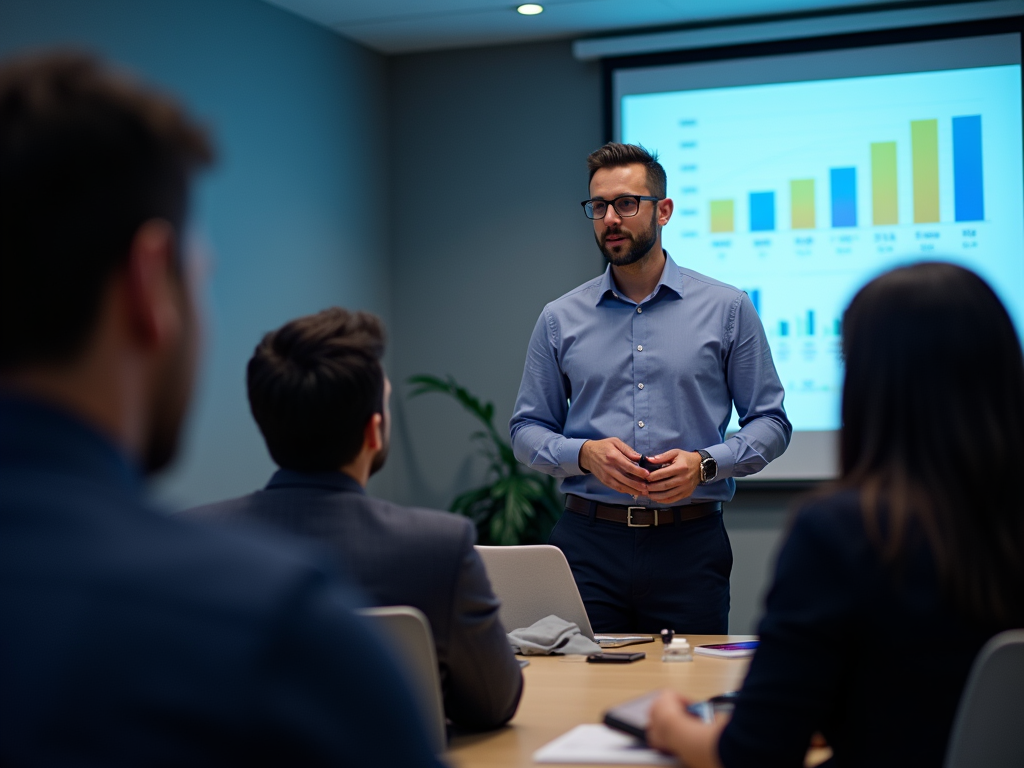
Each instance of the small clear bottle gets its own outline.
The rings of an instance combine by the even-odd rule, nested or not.
[[[675,637],[667,644],[663,645],[662,661],[669,662],[693,662],[693,657],[692,650],[687,640],[681,637]]]

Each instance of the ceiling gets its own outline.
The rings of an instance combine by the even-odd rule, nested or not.
[[[634,29],[679,25],[868,5],[896,4],[897,0],[539,0],[546,10],[540,15],[528,17],[515,12],[516,0],[328,0],[266,0],[335,31],[381,53],[393,54],[614,33]]]

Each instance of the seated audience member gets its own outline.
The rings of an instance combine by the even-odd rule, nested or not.
[[[820,730],[833,750],[832,766],[942,766],[958,701],[977,652],[995,632],[1024,625],[1024,503],[1015,482],[1024,461],[1024,360],[1014,324],[992,290],[975,274],[950,264],[928,263],[897,269],[871,282],[857,294],[845,314],[842,339],[846,370],[842,404],[841,479],[833,490],[802,505],[781,551],[760,629],[760,642],[729,723],[703,724],[685,712],[682,698],[667,692],[653,706],[649,742],[680,757],[687,766],[802,766],[811,736]]]
[[[60,53],[26,58],[0,66],[0,764],[5,766],[440,765],[431,752],[409,691],[376,639],[348,609],[353,599],[323,555],[271,540],[170,517],[146,503],[142,478],[171,460],[191,390],[199,329],[192,302],[194,266],[183,238],[191,178],[212,156],[207,139],[175,103],[107,70],[88,56]]]
[[[205,518],[257,521],[300,535],[328,542],[341,552],[351,574],[377,605],[412,605],[429,618],[438,655],[446,716],[458,727],[473,729],[495,728],[508,721],[515,712],[522,689],[522,675],[498,617],[499,602],[493,594],[481,559],[474,549],[475,529],[469,520],[450,513],[403,507],[367,496],[364,489],[371,474],[382,468],[388,451],[390,386],[381,364],[385,333],[377,317],[334,308],[292,321],[262,339],[248,365],[247,378],[251,410],[275,462],[280,466],[264,489],[247,496],[200,508],[190,513]]]

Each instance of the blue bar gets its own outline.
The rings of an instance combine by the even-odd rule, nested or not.
[[[832,227],[857,227],[856,190],[856,167],[830,169],[832,220]]]
[[[760,314],[759,289],[754,289],[747,292],[749,297],[757,313]]]
[[[965,221],[984,221],[981,115],[957,117],[952,118],[954,175],[955,221]]]
[[[787,321],[782,320],[780,323],[780,336],[789,336],[789,325]]]
[[[809,310],[807,314],[807,334],[813,336],[815,331],[814,313],[813,310]]]
[[[775,229],[775,192],[755,192],[749,194],[750,224],[750,231],[771,231]]]

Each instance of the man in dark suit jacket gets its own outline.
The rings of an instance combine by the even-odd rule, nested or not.
[[[234,530],[218,530],[162,514],[146,502],[142,477],[170,461],[190,393],[198,331],[188,276],[194,257],[181,247],[190,176],[211,157],[207,140],[174,103],[110,73],[88,57],[66,54],[27,59],[0,67],[0,766],[424,765],[438,768],[408,689],[378,640],[350,611],[357,599],[334,572],[329,557]]]
[[[252,411],[279,469],[263,491],[194,510],[189,514],[208,519],[233,519],[259,522],[332,544],[341,554],[352,575],[377,605],[410,605],[422,610],[431,623],[439,659],[446,715],[456,726],[473,729],[494,728],[508,721],[514,713],[522,690],[522,676],[498,617],[499,602],[493,594],[481,559],[474,549],[475,529],[468,519],[443,512],[403,507],[366,496],[364,489],[370,475],[382,466],[387,453],[390,385],[380,363],[384,348],[384,331],[376,316],[335,308],[291,322],[263,338],[248,366],[248,391]]]

